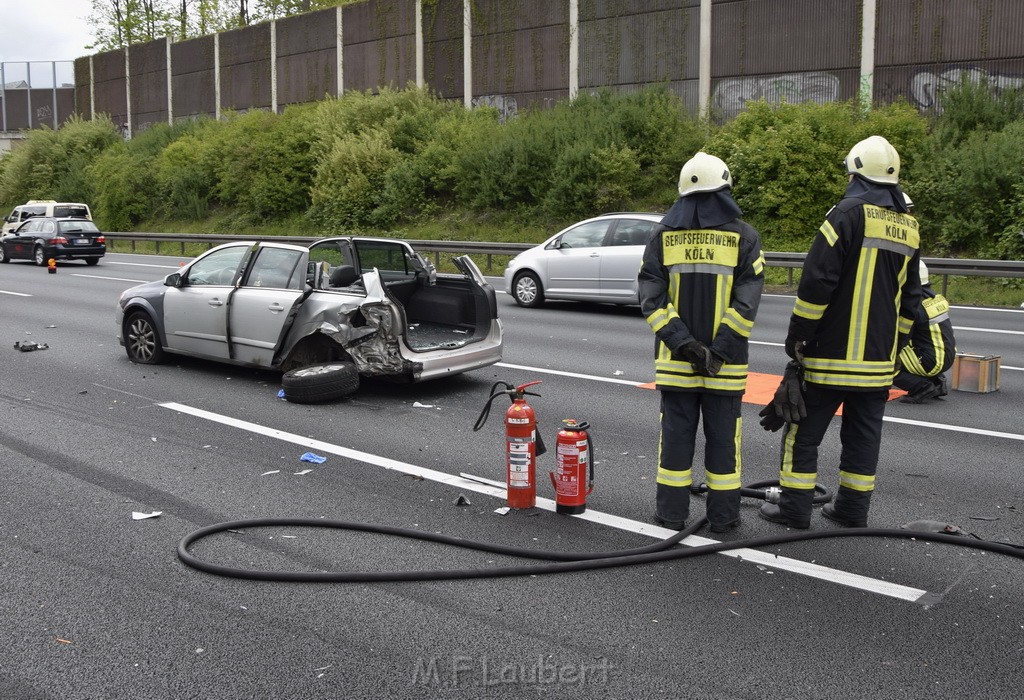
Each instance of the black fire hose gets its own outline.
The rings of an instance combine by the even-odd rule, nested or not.
[[[720,542],[694,547],[675,547],[679,542],[707,524],[707,518],[698,519],[688,527],[663,541],[643,547],[605,552],[548,552],[482,542],[398,527],[312,518],[262,518],[219,523],[202,528],[184,537],[178,544],[177,555],[183,563],[195,569],[221,576],[264,581],[357,583],[475,579],[576,572],[682,559],[737,549],[762,547],[791,542],[844,537],[882,537],[924,540],[968,547],[1024,559],[1024,547],[955,535],[900,529],[868,528],[846,528],[834,530],[793,532],[728,542]],[[263,527],[282,527],[295,526],[370,532],[433,542],[481,551],[555,563],[483,568],[379,572],[341,571],[325,572],[248,570],[206,562],[189,553],[190,546],[202,539],[221,532]],[[778,483],[769,481],[750,485],[741,490],[745,495],[766,499],[766,492],[757,488]],[[815,502],[830,498],[826,493],[815,498]]]

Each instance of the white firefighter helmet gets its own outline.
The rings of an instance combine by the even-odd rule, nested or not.
[[[691,159],[687,161],[681,169],[678,186],[679,196],[686,196],[701,192],[712,192],[732,187],[732,179],[728,166],[719,158],[703,152],[698,152]]]
[[[845,161],[848,173],[855,173],[869,181],[879,184],[898,184],[900,165],[900,158],[895,148],[884,138],[880,136],[874,135],[857,143],[850,151]]]
[[[922,285],[928,285],[930,280],[928,267],[923,260],[919,262],[919,271],[920,281]]]

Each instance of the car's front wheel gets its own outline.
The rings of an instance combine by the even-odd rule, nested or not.
[[[285,400],[295,403],[308,404],[325,402],[344,397],[356,391],[359,385],[359,375],[354,363],[346,361],[337,361],[328,363],[307,366],[288,371],[282,377],[282,386]]]
[[[131,361],[140,364],[157,364],[164,361],[166,354],[160,343],[159,334],[149,314],[143,311],[135,311],[130,314],[124,324],[124,336],[126,353]]]
[[[527,307],[535,307],[540,305],[543,301],[543,291],[541,283],[535,274],[531,272],[522,272],[515,277],[513,283],[513,295],[515,300],[520,306]]]
[[[38,266],[45,266],[47,262],[44,249],[41,245],[37,245],[34,249],[34,257],[33,255],[34,263]]]

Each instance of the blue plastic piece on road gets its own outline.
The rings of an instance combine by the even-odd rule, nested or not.
[[[302,461],[314,463],[319,464],[326,462],[326,457],[318,455],[311,452],[307,452],[301,456],[300,460]]]
[[[284,390],[282,389],[280,389],[277,394],[277,397],[280,398],[284,398],[285,396]]]

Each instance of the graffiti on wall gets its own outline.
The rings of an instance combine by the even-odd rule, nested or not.
[[[942,112],[941,93],[944,89],[957,85],[962,81],[978,84],[984,81],[993,90],[1001,90],[1009,88],[1024,88],[1024,77],[995,74],[980,68],[953,68],[939,73],[924,71],[918,72],[911,78],[911,95],[920,110],[933,109],[937,112]]]
[[[770,76],[750,77],[722,80],[717,83],[712,94],[712,106],[720,116],[727,119],[734,117],[741,112],[748,101],[762,99],[772,104],[814,102],[821,104],[839,99],[840,91],[839,77],[827,72],[806,72]],[[908,96],[920,110],[934,110],[941,113],[941,94],[944,89],[957,85],[963,80],[976,84],[984,82],[992,89],[997,91],[1009,88],[1024,88],[1024,77],[1005,74],[999,74],[975,67],[958,67],[939,72],[927,70],[916,72],[910,80]]]
[[[811,101],[821,104],[837,100],[839,96],[840,85],[838,77],[827,72],[803,72],[762,77],[750,77],[722,80],[717,83],[712,94],[711,104],[713,109],[724,118],[732,118],[740,113],[748,101],[763,99],[770,103],[799,103]]]
[[[473,107],[487,106],[495,108],[498,112],[499,116],[499,120],[502,124],[507,120],[515,117],[518,113],[518,104],[514,97],[503,95],[483,95],[485,96],[474,97],[471,101]]]

